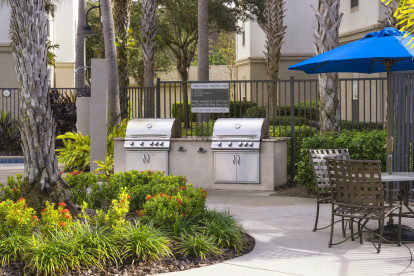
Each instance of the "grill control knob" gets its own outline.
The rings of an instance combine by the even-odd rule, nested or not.
[[[153,146],[154,144],[153,140],[152,142],[151,140],[150,145]]]
[[[249,142],[251,143],[248,145],[252,147],[253,146],[253,142]]]
[[[157,141],[156,140],[155,145],[158,145],[160,143]]]
[[[134,141],[132,141],[128,144],[130,144],[130,146],[134,146]]]
[[[220,142],[217,144],[220,148],[222,146],[222,142]]]
[[[163,146],[164,144],[163,140],[161,143],[160,141],[160,146]]]
[[[232,142],[229,142],[228,145],[230,148],[232,146]]]
[[[248,143],[246,142],[245,141],[244,146],[248,146]]]
[[[241,147],[243,145],[242,141],[241,143],[240,141],[238,145]]]
[[[144,141],[143,141],[139,144],[142,146],[144,146]]]

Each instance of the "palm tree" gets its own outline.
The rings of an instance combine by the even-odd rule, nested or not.
[[[266,0],[264,13],[265,21],[261,24],[261,28],[264,30],[266,37],[265,46],[266,50],[265,54],[267,69],[267,75],[270,80],[277,80],[279,77],[279,65],[281,53],[281,49],[286,31],[287,27],[283,25],[285,15],[284,4],[284,0]],[[271,83],[269,90],[269,114],[273,114],[274,118],[277,104],[277,91],[275,83]]]
[[[398,12],[396,13],[398,6],[398,1],[392,1],[387,3],[381,2],[382,5],[385,9],[385,18],[380,22],[383,23],[384,25],[388,24],[385,22],[388,20],[391,27],[396,28],[399,24],[400,20],[397,17]]]
[[[198,81],[209,81],[209,42],[208,35],[209,37],[208,31],[209,33],[208,24],[208,0],[198,0],[198,67],[197,65],[198,73]],[[208,121],[209,114],[198,113],[197,119],[199,122]]]
[[[77,30],[76,41],[75,72],[75,88],[83,88],[85,84],[84,77],[84,47],[85,43],[84,38],[81,34],[82,28],[85,24],[86,0],[79,0],[78,13],[78,19]]]
[[[156,42],[155,37],[157,32],[156,29],[157,20],[156,19],[156,0],[142,0],[141,32],[142,40],[141,47],[143,56],[144,64],[144,87],[154,87],[154,57]],[[146,88],[144,94],[144,117],[149,118],[154,117],[154,93],[153,89]]]
[[[111,0],[100,0],[100,5],[102,20],[104,38],[105,48],[105,57],[107,61],[108,69],[108,75],[107,98],[108,96],[107,105],[107,128],[111,130],[116,126],[119,126],[121,121],[120,114],[119,87],[118,77],[117,62],[117,56],[115,42],[115,38],[114,25],[112,11]]]
[[[118,63],[119,85],[120,89],[125,88],[129,86],[129,78],[128,65],[129,61],[128,44],[129,29],[131,12],[132,0],[115,0],[114,3],[114,18],[116,31],[118,38],[117,48],[118,52]],[[128,100],[126,91],[121,91],[120,96],[120,102],[121,118],[126,118],[128,110]]]
[[[55,123],[52,113],[50,103],[47,49],[48,39],[48,20],[45,0],[8,0],[11,12],[10,23],[10,35],[12,51],[16,62],[17,77],[20,87],[20,128],[25,167],[24,174],[24,182],[21,188],[21,192],[28,205],[39,211],[44,205],[47,200],[53,202],[66,202],[71,211],[77,212],[70,200],[71,196],[69,188],[59,175],[55,150]]]
[[[319,0],[317,10],[315,9],[318,25],[317,32],[314,32],[316,54],[320,54],[338,47],[338,30],[343,14],[339,14],[339,10],[340,0]],[[319,74],[319,121],[321,134],[328,131],[339,131],[339,99],[338,95],[339,89],[338,73],[327,73],[325,74]]]

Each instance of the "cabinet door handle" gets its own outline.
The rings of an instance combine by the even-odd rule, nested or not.
[[[235,157],[237,156],[233,155],[232,160],[233,164],[235,164]]]
[[[147,162],[150,163],[150,154],[148,154],[147,157]]]
[[[143,158],[143,163],[146,163],[146,155],[144,153]]]
[[[240,164],[240,157],[241,156],[237,155],[237,164]]]

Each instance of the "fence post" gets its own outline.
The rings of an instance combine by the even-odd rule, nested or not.
[[[291,165],[290,163],[291,169],[291,178],[292,180],[295,176],[295,145],[294,118],[294,77],[290,77],[290,116],[291,136]]]
[[[156,91],[156,118],[160,118],[161,116],[161,105],[160,101],[161,103],[160,90],[160,78],[157,78]]]

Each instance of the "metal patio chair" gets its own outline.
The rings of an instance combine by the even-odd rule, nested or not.
[[[315,222],[314,226],[313,231],[324,229],[330,226],[329,225],[321,228],[317,228],[318,224],[320,205],[321,204],[331,203],[331,187],[329,182],[328,173],[325,157],[326,158],[350,159],[349,153],[347,149],[312,149],[308,150],[313,170],[314,178],[316,183],[317,197],[317,206]]]
[[[378,253],[380,252],[384,229],[384,222],[386,217],[395,216],[397,215],[392,213],[398,209],[398,246],[401,246],[401,217],[402,207],[401,196],[398,202],[393,202],[389,205],[386,204],[385,199],[386,194],[381,179],[381,165],[380,161],[326,158],[327,162],[329,179],[331,185],[335,189],[331,189],[332,198],[331,232],[330,236],[329,247],[339,244],[345,241],[349,238],[337,243],[333,244],[334,220],[335,215],[351,221],[351,237],[353,237],[353,229],[352,225],[354,220],[358,219],[358,234],[360,238],[360,242],[362,245],[362,228],[370,230],[364,226],[370,220],[378,220],[379,224],[378,245],[377,247],[372,239],[373,243]]]

